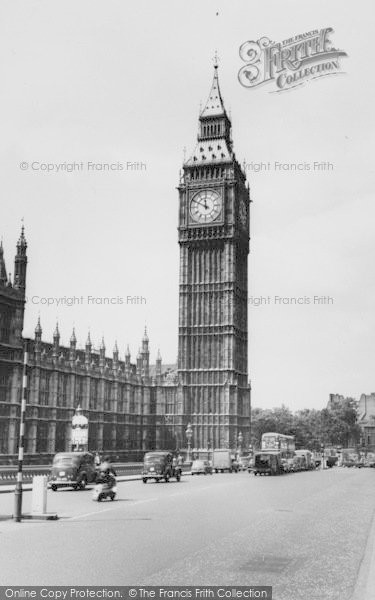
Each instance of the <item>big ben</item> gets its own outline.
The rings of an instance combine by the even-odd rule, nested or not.
[[[225,109],[219,86],[218,68],[215,64],[213,81],[208,99],[199,116],[199,129],[195,150],[185,162],[179,188],[179,236],[180,258],[179,301],[178,403],[177,411],[181,418],[181,437],[185,436],[183,430],[189,422],[193,430],[192,446],[198,448],[237,448],[239,439],[245,444],[250,443],[250,389],[248,381],[248,273],[250,198],[246,177],[235,157],[231,135],[231,122]]]

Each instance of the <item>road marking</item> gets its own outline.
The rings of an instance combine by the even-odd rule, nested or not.
[[[99,515],[103,513],[108,512],[122,508],[123,504],[117,504],[116,502],[115,506],[112,506],[106,509],[93,511],[71,517],[65,517],[64,520],[74,520],[89,517],[87,516]],[[161,498],[159,497],[154,497],[150,498],[141,500],[129,501],[129,506],[133,506],[158,500]],[[185,496],[187,492],[176,492],[176,493],[163,496],[163,499],[168,499],[172,497]],[[198,492],[213,489],[212,486],[205,486],[203,487],[198,487],[190,492]],[[225,482],[221,482],[216,487],[221,487],[228,484]]]
[[[106,512],[108,512],[122,508],[122,504],[116,503],[115,505],[108,508],[107,509],[92,511],[91,512],[78,515],[71,517],[66,517],[66,520],[73,520],[81,518],[84,518],[88,516],[96,515],[100,515]],[[159,500],[158,496],[153,498],[143,499],[145,500],[133,501],[129,501],[129,504],[133,506],[137,504],[147,503],[152,501]]]

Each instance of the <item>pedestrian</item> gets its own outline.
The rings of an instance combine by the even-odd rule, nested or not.
[[[99,467],[99,466],[101,462],[100,456],[98,452],[95,453],[94,463],[95,461],[95,466],[98,467]]]

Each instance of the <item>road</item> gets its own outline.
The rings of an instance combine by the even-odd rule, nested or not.
[[[375,469],[346,469],[337,467],[329,470],[284,475],[280,477],[255,477],[245,473],[193,477],[184,475],[181,482],[143,484],[140,480],[118,484],[119,500],[114,502],[93,503],[89,490],[76,492],[64,490],[48,493],[48,510],[57,512],[60,518],[57,522],[23,522],[18,524],[6,519],[13,509],[13,494],[0,494],[0,585],[32,585],[273,585],[275,600],[350,600],[354,589],[374,514],[375,500]],[[31,493],[24,493],[24,512],[30,509]]]

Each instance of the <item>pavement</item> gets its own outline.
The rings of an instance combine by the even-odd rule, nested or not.
[[[141,480],[141,476],[139,475],[130,475],[128,476],[117,476],[116,479],[119,482],[128,481],[132,481]],[[11,484],[13,485],[1,485],[0,488],[0,494],[14,493],[15,489],[15,483]],[[23,484],[22,488],[24,492],[32,491],[32,484],[31,482],[29,483],[23,483]]]

